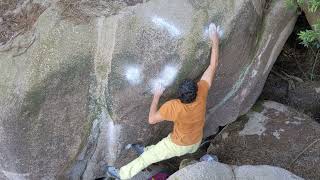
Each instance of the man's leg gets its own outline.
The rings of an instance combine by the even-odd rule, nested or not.
[[[165,138],[155,145],[150,146],[145,148],[145,152],[139,157],[134,160],[125,166],[121,167],[119,172],[121,179],[128,179],[132,177],[145,168],[152,164],[175,156],[179,156],[183,155],[187,153],[193,152],[199,147],[200,143],[200,142],[194,145],[188,146],[179,146],[173,143],[170,138],[170,135]]]

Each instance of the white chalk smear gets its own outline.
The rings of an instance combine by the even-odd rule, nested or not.
[[[30,175],[29,173],[25,173],[21,174],[22,173],[11,172],[3,170],[2,171],[2,172],[8,179],[13,180],[25,180],[29,178],[25,178]]]
[[[258,72],[258,71],[254,69],[252,72],[251,77],[252,78],[256,76]]]
[[[104,131],[102,131],[104,134],[103,140],[105,140],[107,148],[106,148],[108,155],[107,153],[108,159],[107,157],[108,163],[108,164],[112,164],[115,162],[117,155],[118,146],[119,138],[121,131],[121,126],[114,123],[110,116],[104,111],[102,111],[101,118],[103,122],[103,127]]]
[[[157,88],[159,87],[163,87],[165,88],[172,84],[175,79],[176,76],[178,71],[178,67],[176,66],[170,65],[166,65],[163,70],[162,70],[160,74],[156,79],[152,79],[150,83],[152,93],[154,93]]]
[[[290,124],[299,125],[302,123],[298,121],[285,121],[286,126],[287,125]]]
[[[284,132],[284,130],[282,129],[280,129],[275,131],[271,134],[274,136],[279,140],[280,138],[280,132]]]
[[[293,118],[300,121],[304,121],[306,119],[304,118],[299,117],[295,116],[294,116]]]
[[[222,134],[222,138],[224,141],[227,137],[228,139],[229,133],[227,132]]]
[[[269,101],[267,101],[263,103],[263,106],[268,109],[272,109],[282,112],[286,112],[288,111],[288,107],[282,104],[275,102]]]
[[[173,36],[179,36],[181,33],[179,29],[175,26],[172,24],[168,22],[162,18],[155,16],[153,17],[152,18],[152,22],[154,23],[158,26],[162,28],[164,28]]]
[[[278,139],[280,139],[280,133],[277,131],[276,131],[271,134],[276,137]]]
[[[132,86],[133,85],[137,85],[141,83],[142,81],[142,77],[143,79],[141,72],[141,68],[140,68],[137,66],[129,66],[126,68],[126,72],[125,74],[126,78]]]
[[[112,122],[114,121],[109,121],[107,125],[108,129],[107,143],[108,147],[108,153],[111,155],[109,160],[112,162],[116,161],[115,160],[116,154],[117,142],[119,134],[119,127],[115,127],[117,126]]]
[[[267,123],[269,118],[259,113],[255,112],[249,112],[247,115],[249,119],[247,123],[246,123],[244,127],[239,133],[240,136],[251,135],[259,135],[259,136],[263,134],[266,130],[265,124],[266,125]]]
[[[213,23],[212,23],[207,27],[205,28],[204,33],[204,37],[207,38],[207,37],[211,38],[211,35],[215,32],[217,32],[220,39],[223,38],[224,33],[223,29],[219,26],[218,26]]]

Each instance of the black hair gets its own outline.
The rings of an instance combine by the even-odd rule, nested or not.
[[[195,81],[188,79],[184,80],[183,81],[179,86],[178,91],[178,100],[179,98],[181,102],[187,104],[187,103],[191,103],[196,99],[198,88],[196,83],[195,82]]]

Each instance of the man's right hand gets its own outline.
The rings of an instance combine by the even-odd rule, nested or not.
[[[161,96],[165,90],[164,86],[160,84],[159,84],[155,87],[154,92],[154,96],[157,97],[161,97]]]
[[[213,23],[212,22],[209,26],[209,36],[212,41],[215,41],[219,39],[220,38],[222,38],[224,32],[223,31],[221,27],[216,25]]]
[[[150,107],[149,118],[148,120],[149,124],[154,124],[160,122],[164,120],[159,111],[157,111],[157,107],[159,102],[159,100],[165,89],[161,84],[160,83],[155,86],[157,87],[154,87],[153,92],[154,94],[152,102]]]
[[[223,33],[222,29],[218,26],[217,26],[213,23],[211,23],[209,27],[209,35],[212,42],[212,48],[211,53],[210,64],[209,66],[204,73],[201,78],[201,80],[205,80],[208,84],[210,88],[212,83],[212,82],[218,63],[219,45],[219,37],[221,37]]]
[[[219,39],[218,33],[216,32],[212,32],[214,33],[210,36],[212,37],[210,38],[213,44],[216,43],[218,43]]]

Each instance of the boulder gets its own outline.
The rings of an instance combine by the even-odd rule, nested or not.
[[[36,28],[33,32],[29,32],[17,37],[9,49],[0,53],[0,93],[0,179],[53,179],[60,176],[73,163],[80,151],[85,145],[92,126],[92,121],[90,116],[93,102],[90,98],[90,90],[94,81],[91,75],[94,68],[93,63],[94,57],[92,53],[96,45],[94,40],[95,30],[88,25],[74,26],[71,22],[61,21],[56,11],[47,9],[37,21]]]
[[[184,78],[198,79],[209,63],[210,46],[207,29],[211,21],[223,26],[224,34],[221,43],[219,64],[214,84],[209,93],[207,120],[205,136],[211,135],[217,132],[218,127],[233,121],[240,115],[248,111],[260,93],[266,78],[283,45],[293,29],[297,16],[295,12],[286,8],[284,0],[272,2],[266,0],[258,1],[241,0],[193,1],[179,0],[175,1],[163,0],[135,1],[131,3],[122,0],[104,3],[99,1],[93,5],[84,6],[82,1],[72,0],[65,6],[52,2],[36,21],[32,31],[17,36],[13,41],[0,47],[0,93],[0,178],[9,179],[13,176],[34,179],[48,178],[91,179],[101,175],[103,164],[122,166],[133,158],[123,149],[126,144],[134,142],[154,143],[167,135],[171,128],[169,123],[152,126],[147,124],[148,110],[152,96],[151,91],[154,83],[161,82],[169,86],[160,103],[175,97],[177,86]],[[72,13],[86,18],[75,21],[71,17]],[[68,10],[77,7],[84,8]]]
[[[313,118],[314,118],[320,122],[320,111],[319,113],[320,105],[320,81],[313,81],[311,82],[307,82],[297,83],[295,88],[294,89],[289,91],[287,96],[289,105],[303,112],[312,114]]]
[[[266,82],[262,92],[259,99],[264,99],[274,101],[290,106],[299,111],[309,115],[317,121],[320,122],[320,111],[319,113],[320,105],[320,81],[311,81],[288,83],[292,81],[287,81],[271,73],[268,78]]]
[[[199,180],[197,179],[206,180],[240,180],[244,179],[257,180],[269,180],[273,179],[282,180],[301,180],[304,178],[301,178],[284,169],[277,167],[265,165],[255,165],[257,166],[249,165],[237,166],[229,165],[217,162],[209,162],[203,161],[186,167],[178,171],[169,177],[168,180]]]
[[[184,159],[180,162],[179,169],[179,170],[185,167],[196,163],[198,162],[200,162],[194,159]]]
[[[208,153],[216,154],[222,162],[237,165],[250,164],[255,165],[264,164],[282,167],[306,179],[317,179],[320,175],[319,169],[320,157],[320,125],[308,116],[284,105],[271,101],[264,101],[256,104],[252,110],[235,122],[227,126],[212,142],[208,149]]]

